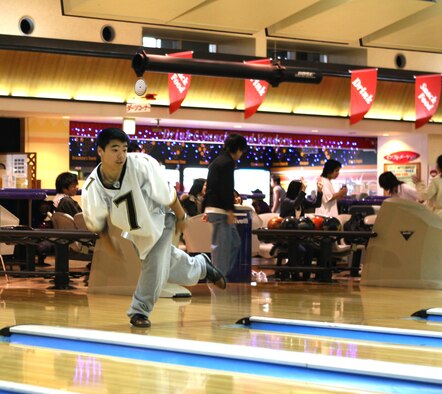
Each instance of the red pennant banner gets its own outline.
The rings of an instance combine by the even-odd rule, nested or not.
[[[439,105],[442,79],[440,74],[435,74],[431,75],[427,75],[417,76],[415,80],[415,106],[416,116],[415,127],[416,129],[423,126],[429,121],[436,111]]]
[[[350,124],[354,124],[363,119],[365,115],[370,109],[375,98],[377,81],[377,69],[363,69],[361,70],[355,70],[351,71],[351,97],[350,120]]]
[[[169,73],[168,78],[169,102],[170,102],[169,109],[169,113],[171,114],[179,109],[186,96],[190,86],[191,78],[191,74]],[[192,50],[187,52],[183,52],[170,54],[166,55],[168,56],[186,58],[192,58],[193,54]]]
[[[266,81],[250,79],[246,79],[245,82],[245,120],[255,114],[257,110],[262,103],[266,95],[268,88],[269,83]],[[259,60],[248,61],[244,63],[249,63],[268,65],[272,64],[270,59],[261,59]]]

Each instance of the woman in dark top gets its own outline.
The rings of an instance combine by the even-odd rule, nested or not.
[[[317,183],[316,201],[312,201],[306,198],[306,194],[305,192],[307,184],[302,177],[300,181],[291,181],[287,190],[286,197],[282,200],[280,216],[283,217],[295,216],[297,218],[304,217],[306,209],[320,207],[322,200],[322,183]],[[311,265],[314,254],[314,248],[307,242],[298,243],[297,256],[295,265],[309,267]],[[307,271],[302,274],[302,280],[308,280],[311,272]],[[291,276],[293,280],[299,280],[300,278],[297,273],[292,273]]]
[[[306,209],[320,207],[322,199],[322,183],[317,183],[317,187],[316,200],[312,201],[307,198],[305,192],[307,184],[302,177],[300,181],[291,181],[289,185],[286,193],[286,197],[282,200],[280,216],[283,217],[294,216],[297,218],[304,216]]]
[[[195,179],[191,188],[190,189],[188,194],[183,194],[180,198],[181,204],[183,208],[189,216],[195,216],[204,212],[205,185],[206,180],[202,178]]]

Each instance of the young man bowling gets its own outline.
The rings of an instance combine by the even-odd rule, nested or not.
[[[186,216],[173,187],[168,184],[165,175],[158,162],[149,155],[141,153],[127,153],[130,140],[123,130],[116,128],[103,129],[97,138],[97,149],[101,162],[92,172],[85,182],[82,192],[82,203],[86,224],[92,232],[106,233],[106,223],[108,216],[111,223],[122,230],[122,236],[133,242],[141,261],[141,272],[128,313],[131,324],[136,327],[150,327],[149,316],[166,282],[188,286],[195,285],[201,279],[206,279],[222,289],[226,288],[226,280],[220,271],[212,265],[210,259],[204,253],[193,257],[172,245],[173,231],[181,232],[185,226]]]

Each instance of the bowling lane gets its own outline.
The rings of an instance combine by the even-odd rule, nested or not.
[[[253,330],[261,330],[275,332],[281,332],[297,334],[303,334],[322,337],[329,337],[345,339],[386,343],[409,346],[422,346],[442,348],[442,333],[419,330],[380,327],[376,326],[322,322],[302,320],[285,319],[256,316],[251,316],[239,320],[237,324]]]
[[[317,385],[324,384],[351,390],[355,389],[382,392],[391,392],[394,387],[395,392],[403,393],[417,391],[431,393],[442,387],[442,368],[368,360],[332,357],[318,354],[310,354],[245,346],[232,345],[130,334],[115,333],[90,330],[28,325],[10,328],[10,340],[12,344],[31,345],[85,352],[96,355],[103,355],[135,359],[200,368],[211,369],[215,371],[255,375],[281,379],[287,379]],[[9,330],[3,330],[4,335]]]
[[[27,393],[52,394],[59,393],[68,394],[72,392],[85,394],[92,393],[192,393],[219,394],[248,393],[267,394],[272,392],[285,393],[315,394],[338,393],[364,393],[365,391],[328,387],[324,384],[316,384],[245,374],[226,372],[146,361],[85,353],[76,351],[71,351],[0,342],[0,358],[3,364],[0,374],[0,393]]]

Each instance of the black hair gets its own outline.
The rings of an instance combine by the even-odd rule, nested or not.
[[[330,159],[325,162],[321,176],[325,178],[330,174],[334,172],[337,168],[341,168],[342,166],[340,162],[336,160],[332,159]]]
[[[236,189],[234,189],[233,192],[234,198],[235,198],[239,197],[240,199],[240,204],[244,203],[243,202],[242,196],[240,195]]]
[[[243,152],[247,152],[247,140],[242,135],[235,133],[233,133],[228,136],[224,142],[224,145],[223,150],[227,151],[229,153],[236,153],[239,149]]]
[[[271,178],[274,182],[275,183],[279,185],[280,185],[281,181],[281,177],[278,175],[271,175]]]
[[[67,189],[69,188],[71,184],[78,184],[78,180],[77,175],[70,172],[63,172],[57,176],[55,183],[57,193],[63,193],[63,189]]]
[[[438,156],[438,157],[436,161],[438,168],[439,172],[440,170],[440,175],[442,178],[442,155]]]
[[[391,193],[392,194],[396,193],[397,189],[398,186],[404,183],[405,182],[400,181],[391,171],[388,171],[381,174],[378,179],[379,185],[385,190]]]
[[[111,140],[118,140],[122,142],[127,143],[128,147],[130,143],[130,140],[128,136],[122,129],[118,128],[107,128],[105,129],[104,129],[98,134],[97,139],[97,146],[98,146],[104,150]]]
[[[286,197],[292,200],[294,200],[298,195],[301,190],[302,182],[300,181],[291,181],[289,184],[288,189],[287,187]]]
[[[198,196],[196,195],[200,194],[204,186],[204,183],[207,181],[203,178],[196,178],[198,179],[194,179],[193,184],[191,187],[189,191],[189,195]]]
[[[136,141],[130,141],[129,145],[128,146],[128,152],[141,152],[141,148]]]

